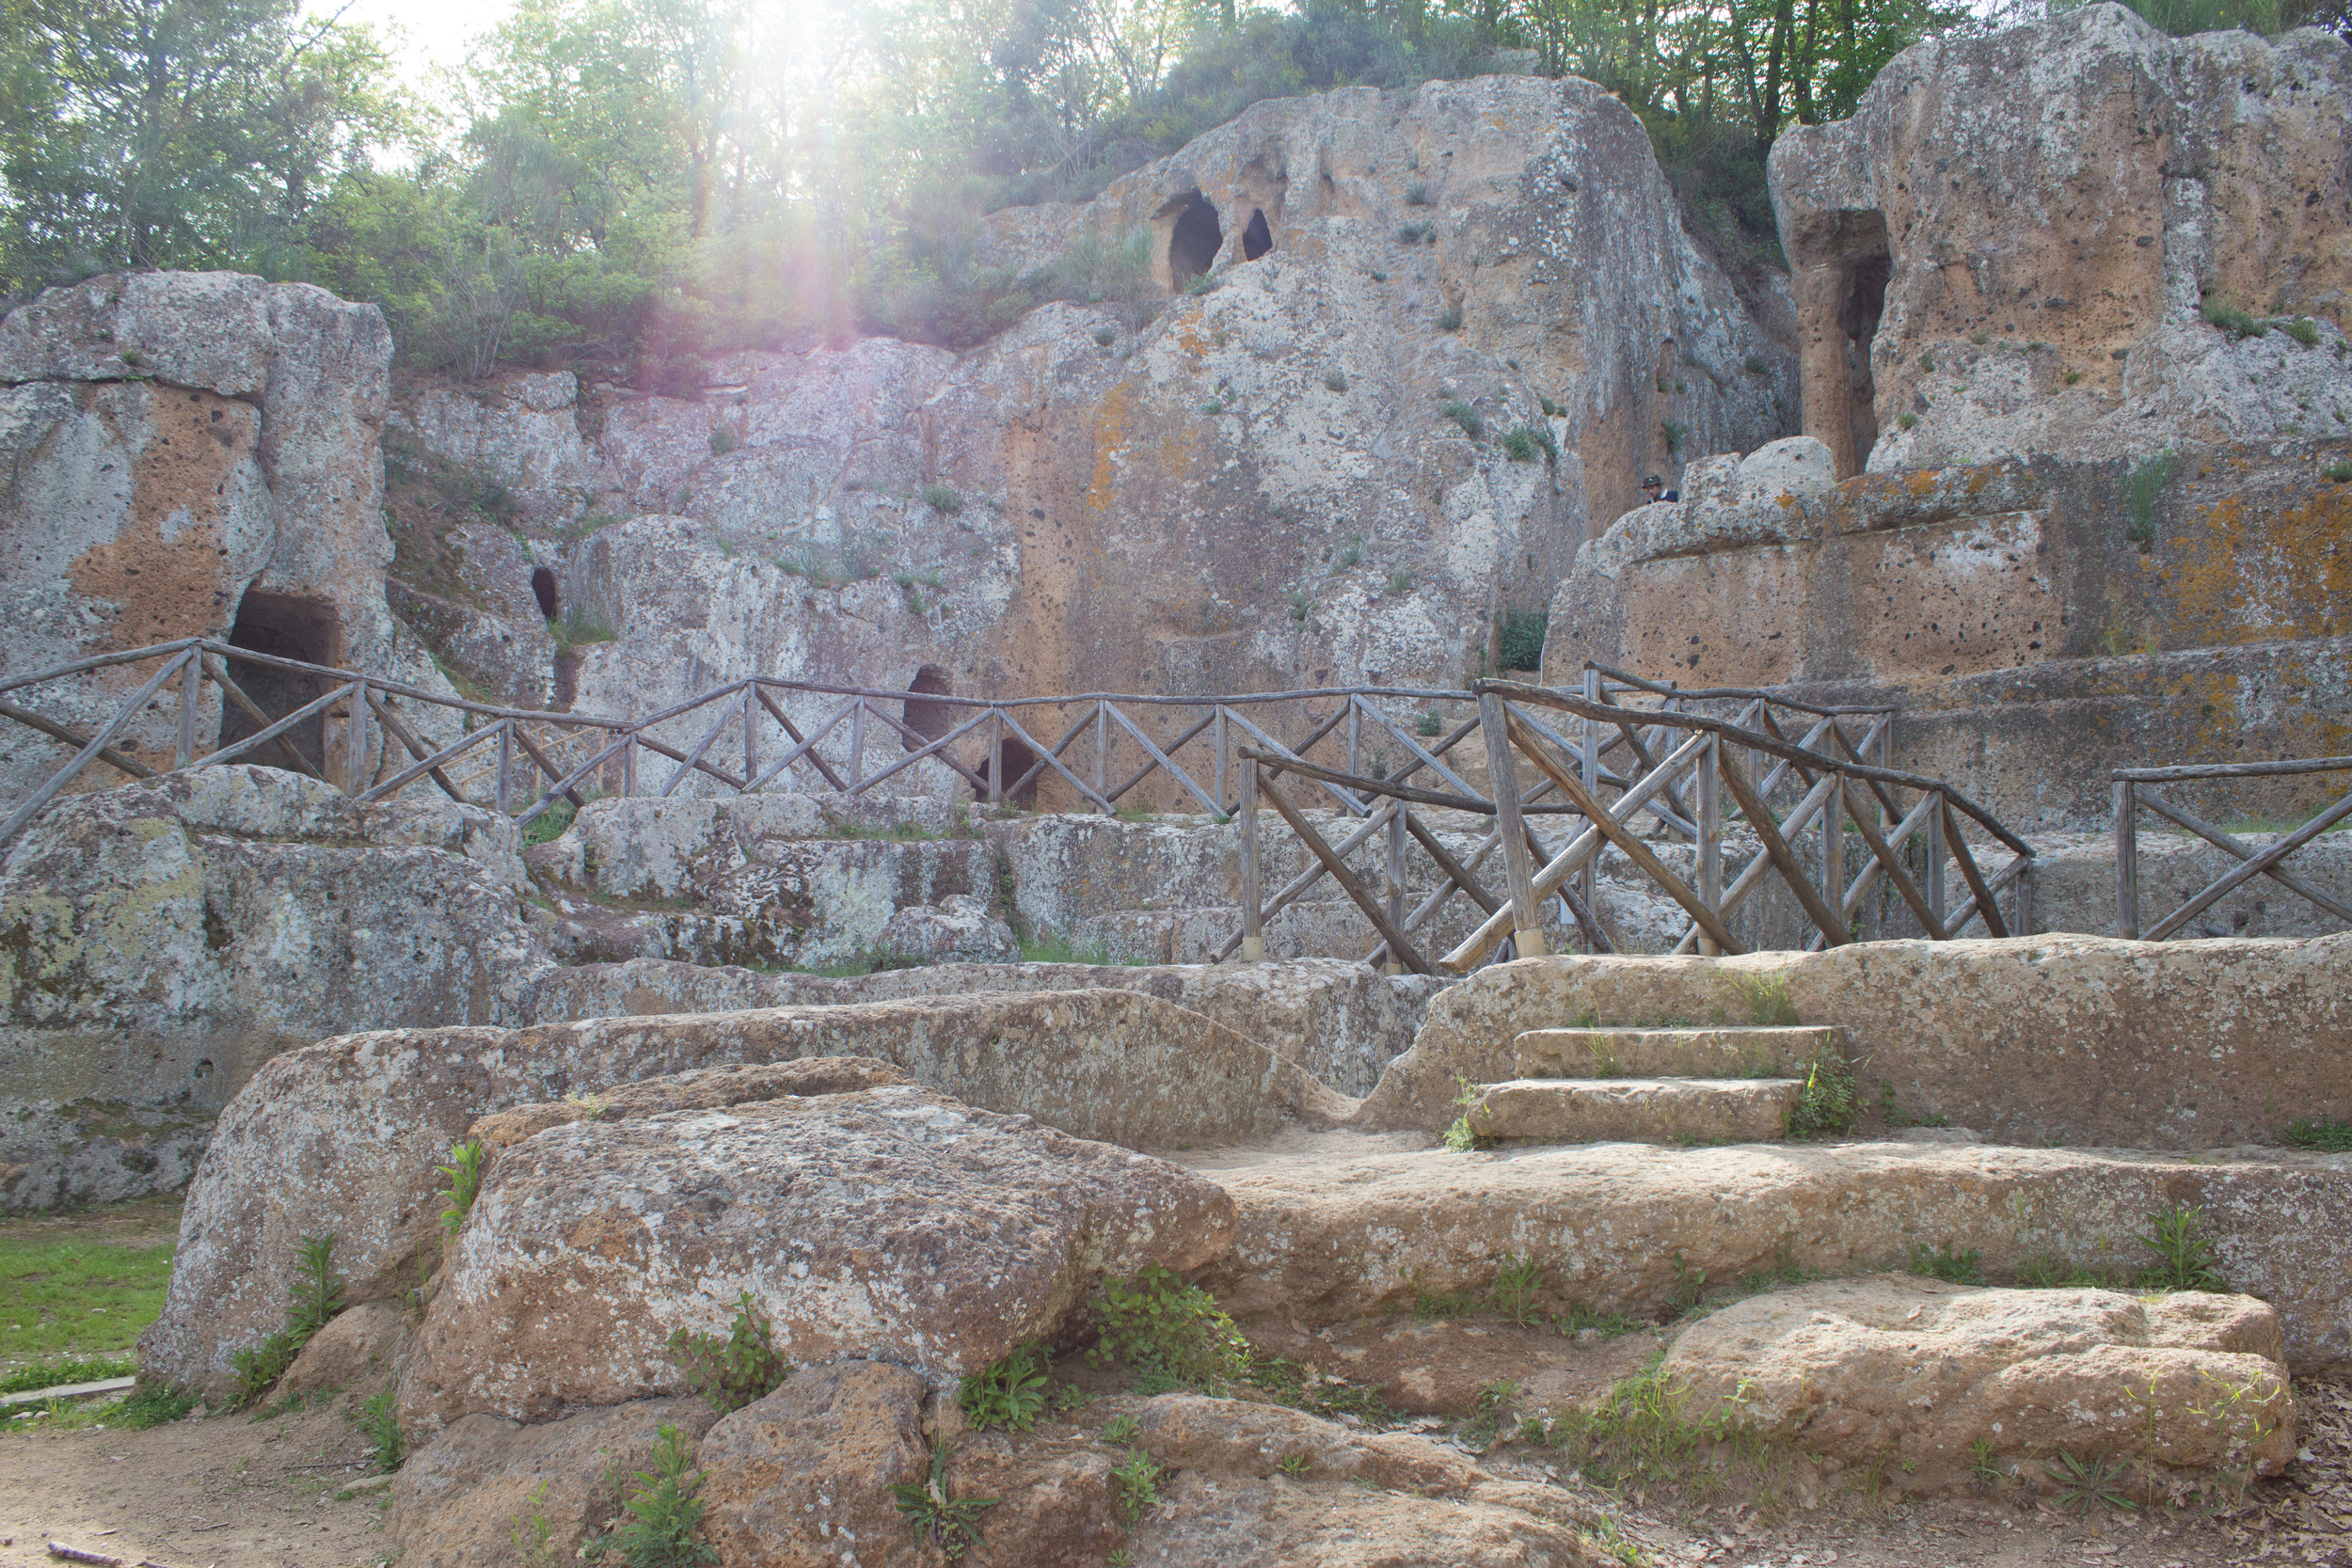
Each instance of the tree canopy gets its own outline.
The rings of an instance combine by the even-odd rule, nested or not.
[[[581,363],[657,387],[693,382],[702,354],[872,330],[961,345],[998,328],[1046,286],[1097,292],[1135,270],[1115,256],[1080,259],[1057,284],[985,276],[972,262],[974,227],[988,210],[1025,201],[1081,198],[1262,100],[1359,83],[1395,88],[1499,70],[1587,76],[1641,114],[1695,224],[1737,264],[1768,264],[1778,253],[1761,172],[1772,139],[1789,122],[1842,119],[1894,54],[1938,29],[1986,24],[1958,0],[1310,0],[1279,11],[1218,0],[521,0],[432,103],[397,90],[384,46],[363,29],[303,18],[294,0],[0,0],[0,287],[16,293],[105,269],[226,266],[310,280],[384,306],[406,361],[478,376],[504,363]],[[2343,1],[2134,0],[2172,30],[2342,20]]]

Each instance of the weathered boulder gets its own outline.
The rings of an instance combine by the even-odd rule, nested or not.
[[[433,456],[504,487],[526,516],[540,522],[568,523],[596,486],[596,473],[576,416],[580,384],[573,372],[508,372],[462,387],[425,383],[406,390],[389,409],[385,425]]]
[[[177,1383],[215,1390],[230,1377],[230,1355],[282,1324],[302,1236],[331,1230],[353,1302],[392,1295],[415,1286],[438,1233],[440,1164],[484,1116],[703,1068],[860,1055],[882,1058],[933,1087],[988,1110],[1033,1117],[1072,1134],[1155,1148],[1265,1136],[1296,1120],[1327,1121],[1347,1108],[1295,1066],[1197,1014],[1136,992],[1105,990],[1029,995],[981,994],[697,1016],[613,1019],[519,1029],[396,1030],[338,1037],[273,1058],[223,1113],[189,1191],[169,1294],[160,1318],[142,1339],[142,1365]]]
[[[405,1354],[411,1324],[407,1303],[378,1299],[343,1309],[308,1340],[275,1387],[280,1399],[302,1397],[325,1391],[346,1390],[375,1392],[390,1386]]]
[[[106,1200],[180,1186],[203,1149],[213,1116],[276,1053],[355,1026],[524,1021],[532,984],[548,966],[516,913],[526,885],[514,827],[489,812],[435,798],[361,806],[333,789],[282,769],[233,766],[199,769],[63,800],[25,831],[0,863],[0,925],[8,948],[0,987],[0,1208]]]
[[[1704,1286],[1795,1267],[1837,1275],[1905,1265],[1916,1247],[1977,1252],[1988,1278],[2017,1279],[2022,1270],[2141,1269],[2155,1259],[2138,1241],[2157,1212],[2184,1202],[2198,1206],[2230,1284],[2273,1304],[2283,1328],[2285,1357],[2300,1370],[2352,1360],[2352,1157],[2260,1151],[2182,1159],[2141,1153],[1891,1142],[1757,1146],[1686,1150],[1618,1145],[1463,1155],[1443,1151],[1275,1157],[1214,1172],[1239,1207],[1234,1250],[1203,1278],[1236,1315],[1269,1312],[1309,1327],[1343,1322],[1428,1294],[1486,1293],[1510,1258],[1542,1265],[1536,1300],[1553,1313],[1575,1302],[1595,1311],[1646,1315],[1679,1309]]]
[[[921,1374],[884,1361],[849,1359],[797,1372],[779,1389],[722,1419],[706,1434],[698,1454],[707,1509],[703,1533],[725,1563],[749,1568],[813,1568],[847,1560],[867,1568],[923,1562],[929,1555],[895,1505],[891,1486],[928,1481],[930,1449],[922,1425],[927,1386]]]
[[[469,1131],[468,1138],[482,1145],[485,1160],[493,1162],[501,1152],[546,1130],[580,1121],[617,1121],[685,1110],[710,1110],[767,1100],[850,1093],[872,1087],[913,1082],[900,1069],[872,1057],[820,1057],[758,1065],[705,1069],[618,1085],[601,1091],[500,1111],[478,1119]]]
[[[701,1399],[655,1399],[581,1412],[545,1425],[523,1426],[492,1415],[475,1415],[456,1422],[410,1454],[394,1483],[388,1530],[404,1561],[423,1568],[477,1568],[480,1564],[514,1561],[537,1549],[547,1560],[569,1560],[591,1535],[606,1533],[625,1518],[622,1509],[632,1473],[648,1468],[661,1425],[675,1426],[689,1440],[705,1434],[717,1418]]]
[[[1318,1080],[1345,1095],[1369,1093],[1388,1061],[1406,1049],[1441,981],[1418,975],[1387,976],[1358,963],[1316,958],[1251,965],[939,964],[838,978],[647,960],[570,967],[549,975],[537,991],[537,1017],[548,1023],[588,1018],[719,1012],[789,1006],[834,1005],[981,991],[1021,992],[1102,989],[1135,990],[1181,1006],[1294,1058]]]
[[[1774,143],[1769,168],[1804,344],[1804,428],[1838,452],[1838,472],[1960,462],[2039,450],[2106,458],[2201,442],[2345,435],[2352,393],[2339,330],[2352,277],[2352,219],[2341,185],[2352,72],[2344,40],[2307,28],[2270,41],[2239,30],[2172,39],[2119,5],[2094,5],[1990,36],[1947,35],[1912,47],[1881,71],[1851,119],[1796,129]],[[2307,322],[2304,334],[2240,335],[2225,309]]]
[[[2157,1472],[2277,1474],[2296,1450],[2295,1412],[2273,1310],[2251,1298],[2192,1293],[2149,1299],[2105,1290],[1981,1290],[1897,1275],[1773,1291],[1721,1308],[1681,1332],[1662,1364],[1686,1420],[1714,1420],[1853,1465],[1891,1461],[1904,1472],[1903,1488],[1922,1492],[1973,1490],[1984,1451],[2010,1465],[2068,1453],[2130,1459]]]
[[[667,1342],[676,1329],[723,1332],[742,1291],[770,1321],[778,1353],[799,1363],[872,1356],[913,1366],[940,1380],[976,1373],[1027,1339],[1055,1338],[1100,1274],[1131,1275],[1149,1263],[1190,1271],[1222,1253],[1231,1241],[1232,1204],[1213,1182],[1164,1162],[962,1105],[919,1086],[882,1086],[854,1094],[780,1100],[549,1129],[504,1151],[490,1171],[447,1260],[400,1391],[403,1427],[424,1431],[480,1410],[540,1420],[569,1405],[608,1403],[678,1387],[684,1379]]]
[[[919,964],[941,962],[1018,962],[1020,946],[1009,924],[991,915],[986,901],[964,894],[948,894],[936,905],[908,905],[894,913],[874,941],[880,953]]]
[[[2275,1141],[2287,1123],[2309,1117],[2352,1117],[2352,936],[2291,941],[2216,940],[2143,944],[2089,936],[2056,935],[1960,942],[1896,942],[1844,946],[1820,954],[1769,953],[1731,958],[1554,958],[1491,966],[1437,997],[1412,1052],[1392,1063],[1357,1117],[1360,1126],[1438,1129],[1446,1123],[1457,1073],[1478,1084],[1515,1077],[1518,1035],[1589,1018],[1606,1026],[1659,1018],[1745,1022],[1771,989],[1783,988],[1799,1022],[1839,1026],[1854,1070],[1916,1116],[1935,1115],[2012,1143],[2185,1149]]]

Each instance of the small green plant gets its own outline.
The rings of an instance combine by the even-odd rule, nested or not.
[[[1483,439],[1485,429],[1483,420],[1470,405],[1458,400],[1451,400],[1445,404],[1441,411],[1444,417],[1452,420],[1473,440]]]
[[[2234,339],[2260,338],[2265,336],[2271,324],[2263,318],[2252,315],[2235,303],[2229,295],[2208,296],[2201,307],[2202,320],[2226,331]]]
[[[1960,1285],[1983,1285],[1985,1281],[1980,1266],[1980,1253],[1976,1249],[1960,1250],[1948,1240],[1934,1250],[1915,1242],[1910,1248],[1909,1271],[1915,1274]]]
[[[1465,1076],[1457,1073],[1457,1092],[1453,1102],[1461,1112],[1444,1132],[1443,1141],[1446,1148],[1455,1152],[1470,1152],[1480,1147],[1481,1141],[1471,1123],[1471,1117],[1483,1091]]]
[[[1392,568],[1386,574],[1385,586],[1387,595],[1397,596],[1409,593],[1415,585],[1415,575],[1407,568]]]
[[[1923,372],[1931,372],[1937,368],[1932,356],[1923,354],[1920,358],[1918,368]]]
[[[1854,1080],[1851,1071],[1834,1052],[1824,1051],[1806,1066],[1803,1086],[1789,1120],[1790,1138],[1816,1138],[1836,1135],[1851,1130],[1855,1119]]]
[[[1288,600],[1293,620],[1303,626],[1308,618],[1313,601],[1304,590],[1295,590]]]
[[[955,1498],[948,1485],[946,1473],[950,1448],[944,1437],[933,1444],[927,1481],[896,1483],[890,1487],[898,1513],[910,1522],[918,1541],[927,1540],[939,1546],[949,1561],[958,1560],[982,1539],[978,1516],[997,1504],[997,1498]]]
[[[1414,724],[1414,732],[1418,736],[1426,738],[1439,736],[1442,730],[1442,719],[1435,709],[1427,709],[1417,715]]]
[[[1528,462],[1534,460],[1537,450],[1523,425],[1510,430],[1502,436],[1500,446],[1507,459],[1514,462]]]
[[[1440,330],[1451,332],[1460,330],[1464,323],[1464,309],[1459,303],[1453,303],[1441,308],[1437,318],[1437,325]]]
[[[962,510],[963,501],[959,492],[948,485],[934,483],[922,484],[917,491],[918,498],[931,509],[944,515],[957,515]]]
[[[736,449],[739,442],[739,435],[731,426],[722,425],[711,430],[708,438],[709,450],[713,455],[724,455]]]
[[[627,1520],[612,1536],[609,1545],[629,1568],[693,1568],[718,1560],[717,1550],[700,1538],[699,1528],[707,1506],[698,1496],[703,1477],[693,1470],[682,1431],[666,1421],[659,1425],[649,1470],[633,1472],[640,1490],[624,1504]]]
[[[2127,520],[2124,537],[2144,554],[2150,553],[2156,538],[2157,510],[2165,487],[2172,474],[2175,459],[2171,453],[2163,453],[2142,461],[2132,469],[2124,481],[2123,503]]]
[[[444,1236],[453,1238],[458,1234],[478,1196],[485,1157],[484,1145],[477,1139],[469,1139],[452,1147],[449,1164],[437,1166],[436,1170],[449,1183],[440,1194],[445,1205],[439,1216]]]
[[[1972,1458],[1971,1470],[1980,1483],[1989,1486],[1997,1483],[2002,1478],[2002,1473],[1996,1462],[1996,1449],[1992,1438],[1978,1438],[1970,1444],[1970,1450]]]
[[[1359,564],[1362,559],[1364,540],[1361,533],[1351,535],[1348,543],[1335,556],[1335,566],[1341,570],[1352,569]]]
[[[268,1336],[258,1345],[231,1353],[231,1367],[238,1380],[231,1406],[239,1409],[254,1403],[282,1375],[306,1342],[342,1308],[344,1281],[332,1269],[332,1253],[338,1238],[330,1232],[303,1236],[287,1326]]]
[[[1661,427],[1661,433],[1670,457],[1679,457],[1686,442],[1688,434],[1686,425],[1674,421],[1663,421]]]
[[[555,1526],[546,1507],[550,1482],[544,1481],[525,1495],[528,1515],[510,1516],[510,1541],[523,1568],[556,1568],[557,1560],[554,1546]]]
[[[2151,1232],[2134,1238],[2155,1258],[2155,1262],[2142,1277],[2146,1283],[2165,1290],[2226,1292],[2232,1288],[2217,1267],[2217,1243],[2205,1233],[2202,1209],[2184,1200],[2150,1214]]]
[[[2326,466],[2321,471],[2324,477],[2337,483],[2352,483],[2352,457]]]
[[[2292,1122],[2280,1134],[2280,1141],[2289,1147],[2338,1152],[2352,1150],[2352,1120],[2320,1117]]]
[[[1544,1317],[1537,1301],[1542,1289],[1541,1266],[1533,1259],[1506,1253],[1500,1261],[1497,1275],[1488,1295],[1497,1313],[1523,1325],[1533,1325],[1541,1322]]]
[[[1752,353],[1743,357],[1742,368],[1749,373],[1758,375],[1770,375],[1770,367],[1767,361],[1759,355]]]
[[[1917,423],[1917,418],[1914,413],[1904,412],[1898,416],[1898,425],[1903,430],[1907,431],[1915,427]]]
[[[388,1388],[363,1402],[356,1408],[352,1419],[369,1442],[371,1469],[378,1473],[390,1473],[399,1470],[405,1456],[405,1438],[394,1409],[395,1390]]]
[[[1204,272],[1196,275],[1186,281],[1183,293],[1194,296],[1201,296],[1215,291],[1220,286],[1221,280],[1211,273]]]
[[[2063,374],[2063,384],[2071,387],[2078,384],[2082,378],[2082,372],[2070,370]]]
[[[1114,1489],[1114,1509],[1122,1525],[1131,1529],[1139,1523],[1144,1513],[1158,1503],[1157,1484],[1165,1470],[1156,1459],[1138,1448],[1133,1448],[1128,1457],[1110,1472]]]
[[[1286,1456],[1278,1463],[1278,1469],[1283,1474],[1294,1477],[1303,1477],[1309,1472],[1311,1463],[1310,1456],[1300,1453]]]
[[[1708,1276],[1707,1271],[1692,1266],[1684,1253],[1678,1248],[1674,1256],[1674,1281],[1667,1297],[1677,1318],[1695,1310],[1704,1296]]]
[[[1397,241],[1407,245],[1434,239],[1434,226],[1424,223],[1411,223],[1401,227],[1397,233]]]
[[[1385,283],[1388,279],[1388,274],[1383,270],[1375,268],[1370,270],[1368,275],[1371,280],[1376,283]]]
[[[1215,417],[1221,415],[1225,410],[1226,405],[1221,399],[1212,398],[1202,404],[1200,411],[1204,416]]]
[[[1788,992],[1787,974],[1778,972],[1758,975],[1733,975],[1733,986],[1749,1015],[1749,1022],[1757,1027],[1788,1027],[1800,1025],[1802,1021]]]
[[[1501,641],[1502,666],[1505,671],[1540,669],[1543,647],[1548,629],[1548,610],[1506,612]]]
[[[1245,1377],[1250,1363],[1248,1345],[1211,1294],[1161,1266],[1152,1264],[1128,1280],[1105,1280],[1093,1308],[1101,1338],[1089,1355],[1099,1366],[1114,1360],[1142,1371],[1156,1372],[1172,1386],[1215,1391]]]
[[[1336,393],[1343,393],[1347,390],[1348,383],[1343,373],[1335,371],[1326,375],[1325,384],[1327,389]]]
[[[1425,206],[1429,204],[1429,198],[1425,182],[1416,181],[1407,186],[1404,196],[1405,203],[1409,206]]]
[[[113,1410],[109,1424],[128,1430],[140,1430],[185,1418],[200,1402],[195,1394],[157,1382],[143,1382]]]
[[[1098,346],[1108,347],[1115,342],[1117,336],[1116,330],[1107,325],[1097,328],[1092,336]]]
[[[964,1379],[959,1396],[959,1403],[974,1428],[984,1431],[995,1428],[1027,1431],[1047,1403],[1049,1380],[1047,1357],[1041,1347],[1026,1345],[1017,1348],[975,1376]]]
[[[1106,1568],[1134,1568],[1135,1557],[1132,1549],[1122,1547],[1114,1549],[1105,1557]]]
[[[1103,1434],[1104,1441],[1116,1445],[1131,1443],[1139,1431],[1139,1421],[1133,1414],[1123,1413],[1115,1417],[1105,1424]]]
[[[2100,1456],[2080,1459],[2069,1450],[2059,1450],[2057,1465],[2045,1461],[2042,1468],[2058,1486],[2058,1504],[2065,1510],[2080,1514],[2088,1513],[2093,1505],[2103,1503],[2112,1509],[2136,1510],[2137,1506],[2121,1489],[2125,1465],[2122,1460]]]
[[[771,1325],[747,1291],[741,1291],[727,1336],[693,1333],[682,1327],[672,1334],[668,1344],[674,1359],[685,1372],[688,1386],[723,1416],[755,1402],[782,1386],[795,1369],[773,1350]]]
[[[1522,1390],[1522,1385],[1507,1380],[1498,1380],[1482,1386],[1472,1416],[1460,1427],[1460,1435],[1474,1447],[1483,1449],[1490,1446],[1505,1427],[1511,1406]]]
[[[2308,317],[2275,318],[2272,324],[2300,345],[2306,347],[2316,347],[2320,340],[2320,333],[2317,325]]]
[[[1537,400],[1540,411],[1547,418],[1558,418],[1565,417],[1565,410],[1547,397],[1539,395]]]

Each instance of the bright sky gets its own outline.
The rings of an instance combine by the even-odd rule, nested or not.
[[[345,22],[368,24],[393,44],[402,80],[412,87],[425,88],[427,73],[436,66],[453,68],[461,63],[471,41],[496,25],[512,9],[508,0],[351,0],[347,7],[335,0],[309,0],[309,9],[317,16],[340,16]]]

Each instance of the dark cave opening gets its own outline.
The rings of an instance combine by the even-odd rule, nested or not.
[[[953,727],[955,708],[950,704],[926,701],[911,695],[904,703],[901,721],[914,735],[901,736],[904,750],[911,752],[947,734]],[[909,685],[909,692],[944,696],[953,694],[952,682],[947,671],[934,663],[920,666]]]
[[[306,663],[334,666],[341,657],[340,620],[336,607],[325,601],[250,590],[243,597],[228,641],[233,647]],[[326,694],[332,688],[328,677],[251,662],[227,660],[232,680],[272,722]],[[311,767],[326,774],[326,720],[318,713],[291,728],[284,736]],[[226,747],[266,728],[232,701],[224,704],[218,743]],[[285,767],[284,755],[275,745],[265,744],[236,759],[263,766]]]
[[[551,569],[542,566],[533,569],[531,578],[531,587],[543,619],[551,623],[559,619],[559,600],[556,581]]]
[[[1169,232],[1168,267],[1172,288],[1180,290],[1192,278],[1209,271],[1223,243],[1223,233],[1215,207],[1196,190],[1182,199]]]
[[[1263,211],[1255,209],[1242,237],[1242,245],[1245,260],[1253,261],[1276,248]]]

